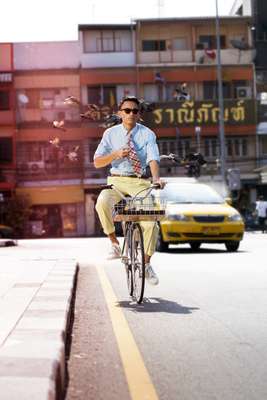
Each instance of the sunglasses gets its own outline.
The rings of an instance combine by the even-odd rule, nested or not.
[[[130,114],[131,112],[136,115],[139,111],[140,110],[136,108],[132,109],[128,108],[125,108],[120,110],[123,111],[127,114]]]

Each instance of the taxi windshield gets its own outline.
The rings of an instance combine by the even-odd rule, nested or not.
[[[203,184],[181,183],[168,183],[165,187],[160,193],[160,197],[169,203],[184,204],[190,204],[194,203],[203,204],[223,204],[224,200],[216,191],[207,185]]]

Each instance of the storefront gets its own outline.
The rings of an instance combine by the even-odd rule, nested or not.
[[[83,189],[78,186],[63,186],[61,187],[45,187],[39,188],[35,187],[23,188],[19,188],[16,190],[17,194],[27,195],[31,203],[31,213],[25,235],[27,237],[74,237],[86,235],[84,196]]]

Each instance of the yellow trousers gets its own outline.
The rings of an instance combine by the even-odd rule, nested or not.
[[[121,199],[118,193],[111,189],[105,189],[101,191],[96,204],[96,210],[98,214],[104,233],[108,235],[114,232],[115,228],[112,216],[112,210],[115,204],[117,204]],[[150,186],[150,182],[144,179],[129,177],[114,177],[110,176],[107,181],[108,184],[114,184],[115,187],[125,195],[133,196],[140,191]],[[156,222],[152,221],[139,222],[143,230],[144,240],[144,246],[145,254],[151,257],[155,250],[158,234],[158,226]]]

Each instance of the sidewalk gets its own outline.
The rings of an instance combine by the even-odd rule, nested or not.
[[[66,331],[70,320],[70,309],[72,297],[74,292],[75,278],[78,266],[75,259],[65,255],[41,250],[37,248],[32,250],[19,244],[12,247],[2,238],[0,244],[0,396],[1,400],[28,400],[59,399],[64,389]]]

